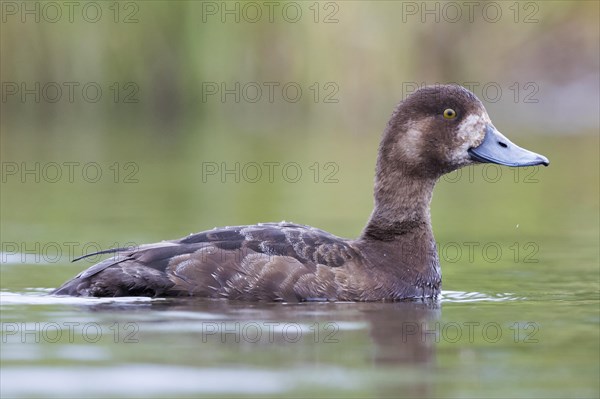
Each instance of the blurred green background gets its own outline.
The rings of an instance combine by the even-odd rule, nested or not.
[[[417,87],[426,84],[454,82],[468,86],[483,100],[496,126],[514,141],[551,158],[552,166],[536,173],[531,185],[508,169],[489,170],[502,175],[497,184],[486,184],[481,167],[439,184],[434,201],[434,224],[437,234],[454,234],[458,228],[479,232],[484,222],[491,234],[512,233],[513,227],[566,237],[585,230],[598,234],[598,121],[599,97],[598,2],[561,1],[539,2],[481,2],[472,7],[459,2],[285,2],[267,3],[154,1],[150,2],[81,2],[73,6],[44,2],[2,2],[1,69],[2,78],[1,155],[4,163],[2,187],[2,235],[4,241],[35,242],[81,240],[85,242],[143,242],[176,237],[214,226],[284,219],[314,225],[344,236],[356,236],[370,213],[373,168],[379,137],[394,105]],[[288,164],[303,174],[296,183],[284,178],[282,168]],[[231,170],[239,162],[239,171],[220,177],[222,163]],[[277,163],[272,180],[268,176],[268,161]],[[218,168],[216,175],[206,175],[215,164]],[[498,200],[496,207],[477,205]],[[103,177],[90,183],[99,169]],[[73,180],[66,162],[73,162]],[[255,163],[262,167],[257,179]]]
[[[173,364],[194,367],[192,371],[221,370],[215,385],[231,386],[230,368],[271,370],[296,383],[288,395],[339,393],[339,386],[358,396],[485,397],[500,392],[513,397],[598,397],[599,196],[600,38],[598,1],[396,2],[341,1],[251,2],[151,1],[41,2],[1,1],[0,39],[0,146],[1,168],[0,206],[2,321],[132,321],[142,325],[143,346],[122,346],[24,345],[17,340],[3,346],[2,369],[12,382],[5,392],[45,396],[99,392],[109,388],[96,372],[120,373],[122,364],[143,381],[154,380],[130,365],[144,362],[160,365],[154,372],[159,377]],[[467,168],[441,178],[433,198],[432,217],[444,275],[443,313],[382,304],[335,304],[325,307],[193,304],[178,311],[160,304],[113,306],[92,312],[51,298],[36,299],[100,258],[70,264],[70,260],[93,250],[176,238],[216,226],[286,220],[315,226],[344,237],[357,237],[371,212],[374,165],[380,136],[395,104],[421,85],[452,82],[469,86],[484,103],[496,127],[516,143],[550,158],[549,168],[509,169],[492,165]],[[288,355],[291,346],[214,346],[193,352],[198,322],[204,316],[235,320],[311,320],[339,322],[346,335],[339,348],[308,343],[293,348],[303,356]],[[400,323],[412,319],[447,322],[496,321],[506,329],[502,347],[479,341],[429,345],[423,364],[407,358],[397,333]],[[510,340],[514,322],[539,326],[539,344],[524,346]],[[37,380],[40,391],[26,391],[33,367],[45,375],[50,368],[63,376]],[[306,385],[307,369],[327,380],[337,375],[342,385]],[[99,367],[81,375],[82,386],[72,385],[74,372],[91,363]],[[115,384],[113,395],[132,394],[128,384]],[[57,389],[53,381],[67,381],[71,391]],[[101,349],[105,357],[97,364],[93,355]],[[389,356],[382,369],[377,358]]]

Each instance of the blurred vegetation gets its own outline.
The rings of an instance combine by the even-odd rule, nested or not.
[[[55,183],[11,176],[1,183],[2,240],[47,241],[52,238],[100,241],[108,247],[116,240],[144,242],[170,238],[218,225],[287,220],[314,225],[344,236],[357,235],[371,210],[373,169],[379,137],[394,105],[418,85],[442,82],[470,83],[485,104],[496,126],[514,141],[550,157],[552,166],[537,173],[537,184],[513,184],[508,168],[499,184],[463,179],[455,184],[442,181],[433,202],[434,226],[442,236],[460,231],[476,234],[506,233],[508,223],[532,234],[573,232],[585,226],[598,236],[599,3],[591,1],[499,2],[502,17],[490,22],[494,9],[483,15],[484,1],[474,10],[472,23],[463,2],[450,2],[462,7],[462,17],[454,23],[449,3],[340,1],[336,2],[277,2],[271,21],[266,4],[258,1],[263,16],[255,23],[253,10],[240,2],[142,1],[134,2],[98,2],[103,17],[93,24],[81,16],[87,2],[80,2],[70,23],[65,4],[58,22],[47,22],[55,15],[47,2],[2,2],[0,74],[3,82],[0,124],[2,162],[100,163],[105,177],[98,183],[88,183],[78,176],[72,184],[64,178]],[[295,184],[278,177],[271,183],[264,177],[257,183],[201,177],[206,162],[233,164],[276,162],[301,164],[303,178]],[[35,87],[36,81],[42,87],[53,82],[64,89],[61,101],[34,100],[35,95],[10,94],[7,90]],[[117,161],[122,169],[130,161],[138,167],[136,184],[114,183],[109,167]],[[231,88],[251,84],[237,103],[233,95],[210,94],[207,89]],[[83,99],[82,88],[90,82],[100,86],[103,94],[97,103]],[[301,87],[302,95],[297,102],[286,101],[282,88],[288,83]],[[338,166],[333,185],[323,182],[327,162]],[[405,7],[414,5],[440,11],[435,15]],[[66,82],[75,82],[74,101],[69,101]],[[311,166],[317,162],[321,174],[316,184]],[[262,97],[253,103],[255,86],[262,88]],[[268,84],[275,84],[273,101],[269,101]],[[297,22],[290,22],[298,7],[302,13]],[[40,22],[35,22],[35,7],[39,7]],[[22,14],[25,3],[34,14]]]
[[[66,87],[61,101],[32,103],[30,95],[23,104],[17,94],[3,101],[2,126],[37,129],[40,125],[77,126],[93,124],[100,127],[117,122],[120,127],[156,130],[158,134],[173,136],[204,133],[192,127],[221,125],[244,132],[268,132],[280,135],[292,126],[317,134],[315,127],[371,134],[380,129],[393,105],[415,85],[451,82],[476,82],[475,94],[495,100],[494,86],[483,94],[485,84],[496,83],[502,88],[502,97],[488,106],[506,121],[532,120],[519,114],[528,113],[554,120],[541,122],[539,128],[564,132],[573,127],[591,129],[597,126],[598,110],[598,3],[590,1],[510,2],[480,2],[471,10],[462,2],[378,2],[375,6],[367,1],[313,2],[276,2],[272,8],[262,2],[245,2],[157,1],[131,2],[96,2],[102,14],[96,23],[89,22],[97,7],[85,7],[86,2],[78,2],[69,22],[69,8],[60,2],[61,18],[53,18],[57,11],[43,2],[5,2],[16,8],[3,12],[1,72],[3,82],[42,82],[78,82],[74,104],[66,101]],[[242,100],[237,104],[229,94],[223,104],[219,95],[206,95],[207,84],[214,83],[231,88],[237,83],[256,82],[264,91],[257,103]],[[104,91],[99,103],[83,102],[80,91],[86,82],[98,82]],[[281,89],[288,81],[300,84],[304,94],[297,103],[286,102]],[[337,104],[322,102],[335,88],[323,88],[327,82],[335,83]],[[266,82],[278,82],[273,103],[268,100]],[[116,102],[110,84],[119,83],[120,100]],[[35,23],[36,13],[23,14],[25,6],[38,11],[40,22]],[[122,103],[127,95],[135,92],[136,103]],[[316,82],[320,89],[315,103],[315,90],[308,88]],[[528,93],[538,103],[525,103]],[[566,120],[560,115],[568,110],[571,116]],[[139,91],[124,86],[131,81]],[[255,97],[250,87],[246,97]],[[11,132],[3,128],[3,138]]]

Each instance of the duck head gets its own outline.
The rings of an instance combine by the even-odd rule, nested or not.
[[[458,85],[437,85],[422,88],[411,95],[398,105],[389,122],[381,144],[379,162],[387,164],[393,164],[393,168],[402,170],[403,174],[417,177],[437,179],[444,174],[468,165],[478,163],[492,163],[516,167],[538,165],[550,165],[547,158],[518,146],[510,141],[495,128],[482,103],[473,93]]]

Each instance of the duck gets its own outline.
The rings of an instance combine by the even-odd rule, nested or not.
[[[75,260],[99,254],[113,255],[88,268],[51,293],[55,295],[98,297],[142,296],[149,297],[198,297],[248,301],[273,301],[292,302],[315,301],[390,301],[438,298],[441,291],[441,268],[431,223],[430,206],[435,184],[443,175],[469,165],[490,163],[514,167],[550,165],[546,157],[518,146],[501,134],[492,123],[483,103],[470,91],[459,85],[423,86],[408,96],[395,107],[380,140],[375,172],[374,206],[365,227],[356,239],[345,239],[313,227],[286,222],[224,227],[192,234],[180,239],[142,245],[136,248],[116,248],[89,254]]]

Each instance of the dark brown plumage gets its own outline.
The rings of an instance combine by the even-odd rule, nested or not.
[[[285,222],[220,228],[191,235],[182,239],[141,246],[136,249],[118,249],[106,251],[115,255],[89,268],[52,293],[58,295],[101,296],[196,296],[245,300],[290,301],[322,300],[367,301],[435,297],[441,290],[441,273],[431,226],[429,207],[435,182],[443,174],[475,162],[492,162],[514,166],[548,164],[547,159],[516,146],[494,129],[481,102],[471,93],[460,86],[443,85],[423,88],[410,96],[396,108],[385,130],[379,149],[374,190],[375,204],[371,217],[359,238],[352,240],[339,238],[319,229]]]

